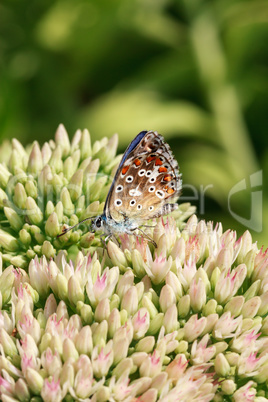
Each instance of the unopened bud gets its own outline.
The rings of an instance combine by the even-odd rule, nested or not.
[[[230,370],[230,366],[228,362],[223,353],[220,353],[216,356],[214,365],[216,373],[220,376],[225,377],[229,374]]]
[[[49,217],[45,225],[45,231],[48,236],[52,237],[56,237],[59,233],[60,228],[59,227],[59,223],[58,218],[56,212],[53,212]]]
[[[34,175],[38,174],[41,170],[43,167],[43,163],[42,156],[39,145],[37,141],[35,141],[30,155],[29,158],[28,165],[28,169],[27,167],[28,172]]]

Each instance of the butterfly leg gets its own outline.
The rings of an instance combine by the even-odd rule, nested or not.
[[[157,245],[153,239],[141,229],[139,228],[137,228],[143,235],[144,236],[136,235],[138,237],[144,237],[151,242],[157,249]]]
[[[118,246],[119,248],[120,244],[117,238],[115,237],[117,236],[112,235],[111,236],[113,240]]]
[[[139,227],[153,228],[157,227],[156,226],[156,224],[154,225],[142,225]]]
[[[107,246],[107,241],[112,238],[117,244],[119,247],[119,243],[115,236],[111,233],[109,235],[103,234],[100,235],[100,238],[102,243],[105,249]]]
[[[107,237],[106,234],[102,234],[100,235],[100,239],[102,243],[102,244],[104,247],[105,248],[107,247],[107,243],[106,245],[107,240],[112,237],[112,234],[109,234]]]
[[[105,238],[104,240],[105,236],[104,234],[101,234],[100,237],[101,242],[104,248],[105,246],[106,248]]]

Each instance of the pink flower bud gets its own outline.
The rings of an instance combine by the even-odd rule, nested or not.
[[[237,243],[240,243],[240,248],[237,260],[239,264],[243,262],[246,255],[251,249],[252,247],[252,237],[249,231],[248,230],[243,233],[243,235],[238,239]]]
[[[86,287],[87,296],[94,308],[99,301],[105,298],[110,298],[113,293],[119,277],[119,271],[118,267],[114,267],[109,270],[108,268],[104,270],[101,278],[98,273],[96,279],[94,283],[91,276],[88,277],[88,281]]]
[[[176,300],[176,298],[173,290],[171,286],[166,284],[166,285],[163,286],[160,293],[159,302],[161,310],[161,311],[165,313],[171,305],[175,304]]]
[[[165,371],[167,372],[169,379],[171,379],[173,383],[176,383],[177,381],[182,375],[186,369],[188,364],[187,360],[184,354],[178,354],[174,360],[166,367]]]
[[[250,351],[247,350],[243,351],[239,358],[238,363],[238,375],[245,376],[245,377],[257,375],[259,372],[262,365],[267,363],[268,359],[268,355],[267,353],[262,356],[258,357],[257,356],[257,352],[253,352],[249,353],[249,352]]]
[[[136,274],[138,278],[142,278],[145,276],[146,272],[144,266],[145,268],[145,261],[149,260],[148,259],[147,254],[148,256],[148,252],[145,253],[145,255],[140,252],[139,250],[135,249],[134,249],[131,254],[131,257],[133,269],[134,273]]]
[[[195,365],[205,363],[212,359],[213,357],[216,353],[216,346],[212,345],[208,347],[207,346],[209,339],[209,335],[207,334],[200,340],[202,341],[197,342],[197,340],[194,341],[192,345],[191,352],[191,360]]]
[[[207,319],[205,327],[202,332],[201,335],[204,335],[211,332],[219,318],[218,314],[210,314],[205,318]]]
[[[145,335],[149,328],[150,322],[150,318],[148,310],[146,308],[142,307],[137,312],[132,319],[133,331],[134,331],[133,335],[133,339],[139,339],[143,337]]]
[[[76,336],[75,339],[75,346],[77,350],[80,355],[83,354],[89,355],[92,352],[93,346],[92,334],[91,327],[88,325],[82,328]]]
[[[167,260],[167,258],[162,256],[162,254],[159,255],[155,254],[155,260],[151,262],[148,266],[144,266],[147,274],[155,285],[157,285],[163,282],[172,265],[172,259],[171,255]]]
[[[178,276],[173,273],[175,272],[169,271],[167,275],[166,276],[166,284],[172,287],[173,290],[176,297],[176,300],[179,301],[179,300],[182,296],[182,287],[181,283],[178,278]]]
[[[76,395],[77,398],[80,398],[84,399],[89,397],[90,395],[92,390],[93,380],[92,376],[80,369],[77,373],[75,377],[74,388]]]
[[[197,313],[196,315],[192,315],[185,325],[183,329],[184,329],[184,337],[186,341],[191,342],[193,341],[200,336],[206,325],[207,318],[202,316],[199,320]]]
[[[51,378],[53,379],[45,379],[44,382],[41,392],[41,395],[44,400],[48,402],[60,402],[62,399],[62,391],[60,385],[60,380],[55,381],[53,377]]]
[[[204,306],[206,302],[206,290],[205,285],[202,279],[200,278],[199,277],[198,281],[194,278],[191,282],[189,290],[190,299],[190,303],[192,308],[194,312],[198,312],[201,311]]]
[[[242,320],[242,316],[240,314],[240,316],[236,318],[232,318],[231,315],[230,311],[225,312],[227,313],[223,313],[216,323],[213,330],[213,334],[214,338],[221,340],[222,339],[229,338],[233,338],[233,337],[238,335],[241,331]]]
[[[115,376],[112,377],[110,382],[109,387],[115,400],[122,401],[126,400],[133,392],[133,387],[129,386],[130,380],[128,376],[128,373],[124,373],[118,378],[117,382]]]
[[[75,305],[80,301],[84,302],[84,292],[80,285],[79,281],[78,280],[75,275],[72,275],[69,280],[68,283],[68,297],[72,304]]]
[[[181,237],[177,239],[173,248],[171,252],[171,255],[173,259],[174,260],[178,259],[182,265],[185,259],[185,241],[183,237]]]
[[[58,372],[56,371],[60,371],[62,367],[62,364],[60,356],[57,350],[53,354],[52,351],[49,347],[42,353],[41,358],[41,362],[43,367],[47,372],[49,376],[52,376]]]
[[[228,270],[227,275],[225,270],[220,275],[215,287],[215,298],[220,304],[224,304],[231,299],[231,297],[235,295],[241,286],[245,279],[247,274],[246,265],[242,264],[232,270]]]
[[[32,313],[28,310],[25,314],[22,311],[21,319],[22,320],[18,322],[17,328],[21,338],[24,338],[29,333],[37,344],[39,343],[41,336],[41,329],[39,324],[37,320],[33,317]],[[23,309],[24,312],[27,309]]]
[[[175,331],[179,328],[179,324],[177,319],[178,315],[176,304],[174,303],[169,307],[165,313],[163,321],[163,324],[165,328],[167,333],[169,333]]]
[[[96,322],[100,322],[104,320],[107,320],[110,314],[110,306],[109,299],[107,298],[103,298],[105,299],[100,300],[95,310],[95,314],[94,317]]]
[[[37,371],[39,371],[40,367],[40,359],[35,358],[34,356],[30,356],[30,357],[25,354],[24,354],[21,359],[21,369],[24,376],[28,368],[31,368]]]
[[[63,348],[62,353],[63,353],[62,357],[64,362],[65,362],[70,358],[77,360],[79,356],[78,352],[76,349],[74,344],[72,340],[68,338],[65,338],[63,342]]]
[[[147,355],[147,356],[143,361],[141,364],[139,371],[141,377],[149,377],[153,378],[156,375],[161,372],[162,367],[162,363],[161,361],[159,352],[155,350],[152,355]]]
[[[121,360],[127,357],[128,353],[129,343],[127,338],[125,334],[125,336],[115,336],[118,334],[116,333],[113,339],[113,343],[114,361],[114,365],[118,364]]]
[[[165,334],[165,330],[164,326],[163,326],[160,331],[157,344],[159,345],[160,342],[163,342],[165,346],[164,356],[166,353],[167,355],[171,353],[176,349],[177,350],[179,343],[176,339],[178,332],[176,331],[171,332],[166,335],[163,334]]]
[[[184,263],[184,267],[182,268],[179,264],[178,267],[178,277],[181,282],[185,292],[187,292],[191,282],[195,275],[197,271],[196,267],[196,263],[195,256],[191,253],[189,257]],[[176,262],[177,264],[177,259]]]
[[[4,397],[3,398],[2,401],[11,399],[11,396],[14,395],[15,386],[15,382],[13,378],[6,373],[2,373],[4,374],[0,375],[0,396]]]
[[[233,394],[233,398],[234,402],[246,402],[244,401],[250,402],[254,402],[256,393],[256,389],[251,386],[255,385],[253,381],[249,381],[248,383],[241,387]]]
[[[125,309],[128,313],[129,316],[131,316],[137,312],[138,308],[138,295],[137,290],[135,286],[131,286],[126,292],[123,296],[121,304],[121,309]]]
[[[98,348],[96,347],[93,349],[92,354],[92,364],[94,375],[98,378],[102,378],[100,377],[106,376],[113,362],[114,357],[114,353],[112,347],[113,347],[113,343],[114,342],[110,341],[106,344],[106,346],[101,348],[100,352],[98,354]]]
[[[54,295],[52,294],[50,294],[46,300],[45,306],[44,309],[44,314],[47,320],[54,312],[55,314],[57,307],[57,303]]]

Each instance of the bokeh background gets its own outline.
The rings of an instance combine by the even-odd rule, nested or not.
[[[266,191],[268,174],[268,79],[268,2],[256,0],[65,0],[1,0],[0,8],[0,142],[16,136],[24,145],[36,139],[41,143],[52,138],[59,123],[63,123],[71,137],[77,128],[88,128],[94,140],[118,132],[121,152],[140,130],[153,129],[162,133],[171,146],[183,173],[184,186],[183,201],[189,201],[197,206],[197,213],[200,218],[222,222],[224,227],[238,230],[240,236],[248,227],[258,244],[268,246],[268,195]]]

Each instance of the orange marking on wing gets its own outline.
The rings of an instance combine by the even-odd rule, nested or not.
[[[123,166],[122,173],[124,176],[127,172],[129,168],[129,166],[125,166],[124,168]]]
[[[158,169],[159,173],[167,172],[167,168],[163,167],[161,167]]]
[[[134,162],[134,163],[136,166],[140,166],[141,165],[141,161],[139,159],[135,159]]]
[[[157,156],[150,156],[146,158],[146,161],[149,163],[157,158],[155,157]]]
[[[161,166],[162,164],[162,162],[158,157],[155,162],[156,167],[157,166]]]
[[[164,181],[168,181],[168,182],[172,180],[172,176],[170,175],[165,175],[164,177]]]
[[[176,191],[174,189],[170,188],[167,190],[167,191],[168,194],[172,194]]]

